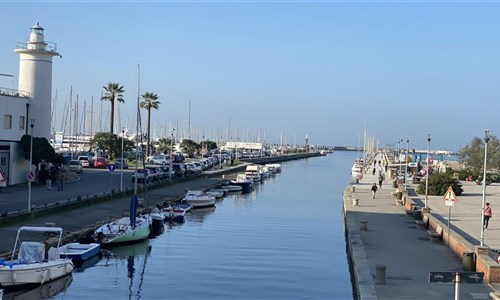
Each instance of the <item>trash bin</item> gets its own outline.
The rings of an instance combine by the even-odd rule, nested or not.
[[[474,256],[474,252],[464,252],[463,255],[463,270],[469,272],[474,272],[475,270]]]
[[[422,212],[419,208],[418,210],[414,210],[413,213],[414,220],[422,220],[422,216],[421,212]]]

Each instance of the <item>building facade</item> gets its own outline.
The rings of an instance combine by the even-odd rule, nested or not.
[[[59,55],[56,44],[44,41],[44,30],[37,22],[31,29],[28,42],[19,43],[15,51],[20,56],[18,89],[0,88],[0,106],[1,110],[0,117],[3,121],[0,128],[0,168],[7,178],[7,185],[23,183],[27,181],[26,176],[29,169],[29,162],[23,157],[20,147],[19,141],[24,134],[29,134],[38,137],[45,137],[49,142],[51,138],[52,62],[52,58]]]

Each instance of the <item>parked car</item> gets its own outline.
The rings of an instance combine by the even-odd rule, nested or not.
[[[160,169],[162,170],[163,174],[163,179],[168,179],[176,177],[174,172],[170,170],[170,166],[166,165],[168,166],[161,166]]]
[[[68,162],[67,169],[70,171],[77,173],[82,173],[83,169],[82,165],[81,164],[80,160],[71,160]]]
[[[137,169],[137,183],[148,183],[153,181],[152,179],[152,175],[149,169]],[[136,174],[135,172],[132,176],[132,183],[134,183],[135,182]]]
[[[102,157],[96,157],[94,160],[94,168],[108,168],[108,163],[106,159]]]
[[[123,164],[123,169],[128,169],[128,167],[129,167],[127,162],[124,158],[123,160],[121,159],[116,159],[114,163],[114,164],[116,167],[116,169],[121,169]]]
[[[81,166],[85,168],[91,167],[90,166],[90,162],[88,157],[86,156],[78,156],[77,161],[78,159],[81,163]]]
[[[165,165],[170,164],[170,158],[166,155],[161,155],[161,154],[153,157],[150,161],[151,163],[156,164]]]

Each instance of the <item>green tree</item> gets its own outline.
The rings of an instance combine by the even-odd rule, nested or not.
[[[205,140],[207,141],[203,141],[200,143],[202,147],[207,149],[208,150],[212,150],[217,149],[217,143],[213,141]]]
[[[110,156],[111,159],[115,159],[121,156],[121,149],[122,139],[115,134],[110,133],[106,132],[101,132],[95,134],[93,138],[90,142],[92,145],[96,145],[99,149],[106,151]],[[135,143],[127,139],[123,139],[123,151],[126,152],[131,150]]]
[[[171,138],[160,138],[158,142],[159,142],[159,151],[166,153],[172,152],[173,150],[173,146],[176,144],[172,143],[172,142]]]
[[[146,110],[147,110],[147,136],[146,157],[150,155],[150,133],[151,113],[151,109],[158,109],[159,107],[160,102],[158,101],[159,97],[157,94],[150,92],[146,92],[145,94],[140,97],[142,97],[144,101],[140,102],[140,107]]]
[[[105,91],[104,95],[99,99],[103,100],[110,101],[111,105],[110,116],[110,133],[113,133],[114,127],[114,113],[115,101],[121,102],[124,103],[123,94],[125,92],[124,87],[119,85],[119,83],[114,83],[110,82],[107,86],[102,86]]]
[[[452,172],[441,173],[439,172],[434,172],[429,176],[428,189],[428,195],[445,195],[445,194],[451,185],[454,192],[458,197],[462,194],[463,190],[462,185],[459,180],[454,178]],[[425,180],[422,180],[418,186],[417,193],[421,194],[425,194],[425,184],[426,186]]]
[[[43,160],[48,162],[59,163],[65,162],[61,155],[55,153],[55,151],[46,138],[42,137],[33,137],[33,151],[32,160],[33,164],[37,164]],[[31,135],[23,135],[20,141],[21,150],[23,155],[26,160],[30,159]]]
[[[201,148],[200,145],[192,140],[188,139],[185,139],[181,142],[180,147],[182,149],[184,153],[185,152],[191,157]]]
[[[460,162],[470,169],[477,176],[483,173],[484,162],[485,146],[484,140],[478,137],[474,137],[471,142],[459,150],[458,154]],[[497,169],[500,165],[500,144],[498,139],[493,135],[491,135],[488,144],[487,169]]]

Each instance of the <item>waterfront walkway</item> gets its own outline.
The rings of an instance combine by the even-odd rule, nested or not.
[[[355,191],[351,192],[351,186],[347,187],[344,193],[344,199],[346,214],[346,222],[357,283],[360,291],[360,299],[454,299],[455,293],[454,284],[429,283],[429,272],[449,272],[462,271],[463,263],[442,241],[431,242],[426,229],[417,229],[414,218],[406,215],[404,206],[396,206],[396,198],[390,193],[395,191],[387,173],[384,185],[376,192],[376,199],[372,199],[371,188],[372,184],[377,182],[378,172],[373,176],[370,169],[357,184],[353,184]],[[463,195],[452,209],[451,220],[452,227],[474,244],[478,246],[481,214],[481,194],[475,185],[465,183]],[[498,284],[460,284],[460,299],[489,299],[489,292],[497,290]],[[428,197],[428,205],[433,216],[447,222],[448,208],[444,206],[443,196]],[[487,231],[485,244],[493,248],[500,248],[500,238],[497,234],[500,230],[500,223],[495,223],[495,206],[493,203],[493,218]],[[377,266],[385,266],[385,283],[376,282]],[[488,197],[499,194],[500,186],[488,186]],[[412,200],[423,205],[417,195],[411,190],[415,185],[409,187]],[[360,221],[366,221],[367,231],[360,230]],[[359,198],[358,206],[354,206],[351,198]],[[383,157],[379,155],[375,158],[380,161]],[[383,268],[378,267],[380,275]]]

